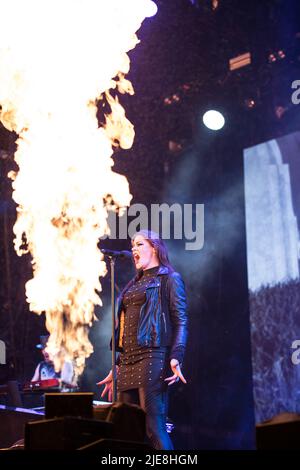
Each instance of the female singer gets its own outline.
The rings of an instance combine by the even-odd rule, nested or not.
[[[146,414],[146,431],[151,443],[155,449],[173,450],[173,446],[166,429],[167,403],[168,386],[180,380],[187,383],[181,371],[187,335],[186,297],[184,283],[179,273],[175,272],[169,261],[166,246],[156,233],[143,230],[134,235],[132,239],[132,252],[137,274],[126,286],[120,296],[117,315],[116,342],[116,349],[122,354],[118,357],[117,378],[118,401],[122,402],[139,404],[144,410]],[[112,371],[98,385],[106,384],[101,397],[107,393],[110,401],[112,396]],[[173,375],[168,376],[170,367]]]

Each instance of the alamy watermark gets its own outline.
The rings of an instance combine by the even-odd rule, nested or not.
[[[292,349],[296,349],[295,350],[292,354],[291,359],[293,364],[296,365],[300,364],[300,340],[294,340],[291,347]]]
[[[294,80],[291,85],[292,89],[295,89],[295,91],[293,92],[291,97],[292,103],[296,105],[300,103],[300,80]]]
[[[110,229],[110,234],[102,237],[102,239],[106,238],[113,239],[124,239],[131,238],[138,230],[150,230],[159,233],[162,239],[167,240],[174,239],[185,240],[185,250],[201,250],[204,245],[204,204],[183,204],[175,203],[169,206],[167,203],[157,204],[152,204],[148,207],[142,203],[133,204],[120,216],[113,211],[109,211],[108,222]]]

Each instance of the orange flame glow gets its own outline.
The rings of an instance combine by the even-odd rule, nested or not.
[[[46,326],[50,333],[48,350],[54,357],[55,367],[59,369],[65,359],[74,360],[77,374],[81,374],[86,359],[93,350],[88,338],[88,332],[94,318],[94,305],[102,303],[95,290],[101,291],[99,276],[106,275],[106,266],[97,245],[99,238],[110,231],[107,222],[107,195],[111,196],[116,209],[128,206],[131,199],[127,178],[112,171],[113,146],[117,143],[123,148],[130,148],[134,138],[134,130],[117,98],[113,98],[109,90],[113,89],[120,93],[134,93],[131,83],[124,78],[130,67],[128,52],[138,44],[136,33],[147,14],[150,0],[0,0],[1,14],[0,45],[0,85],[1,121],[8,129],[16,131],[19,135],[15,157],[19,170],[10,174],[13,184],[13,197],[18,205],[14,245],[19,256],[28,251],[32,254],[33,277],[26,285],[26,294],[31,310],[39,314],[46,312]],[[104,96],[112,109],[103,128],[98,128],[96,100]],[[24,235],[27,243],[24,249]]]

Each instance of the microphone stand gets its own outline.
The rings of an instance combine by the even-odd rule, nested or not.
[[[112,401],[113,403],[117,401],[116,372],[116,355],[115,332],[115,264],[116,258],[120,257],[122,259],[131,258],[132,256],[131,252],[125,250],[121,251],[110,250],[106,249],[101,249],[100,251],[109,258],[110,262],[111,282],[111,305],[112,327],[112,338],[111,342],[112,356],[112,368],[111,366],[112,374]]]
[[[115,260],[115,256],[109,256],[110,261],[111,283],[111,304],[112,326],[112,358],[111,356],[112,364],[112,401],[114,404],[117,400],[116,374],[116,356],[115,333]]]

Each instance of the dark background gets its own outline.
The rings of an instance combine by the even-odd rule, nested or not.
[[[254,422],[246,254],[242,149],[300,128],[299,106],[291,104],[291,82],[300,78],[300,20],[299,1],[267,0],[244,2],[237,0],[220,0],[214,10],[212,1],[169,0],[157,2],[159,8],[156,16],[144,22],[138,34],[142,42],[129,54],[132,61],[129,77],[135,87],[135,96],[121,99],[128,116],[135,126],[136,137],[132,150],[115,152],[115,170],[127,176],[133,196],[133,202],[148,204],[167,202],[205,204],[205,245],[200,252],[185,251],[183,241],[168,243],[173,264],[182,274],[186,283],[189,302],[190,331],[184,369],[188,384],[172,388],[169,417],[175,424],[173,435],[175,447],[183,449],[245,449],[254,447]],[[16,136],[0,126],[1,172],[0,233],[1,284],[0,289],[0,338],[7,342],[9,361],[8,373],[22,383],[30,378],[40,357],[35,345],[44,331],[44,318],[29,312],[24,295],[24,284],[31,276],[30,256],[18,258],[14,252],[12,242],[12,228],[15,218],[15,208],[6,174],[14,165],[12,158]],[[104,281],[104,307],[97,310],[98,321],[90,331],[95,350],[87,365],[81,384],[83,390],[96,390],[95,382],[109,371],[110,355],[109,351],[110,327],[109,276]],[[222,110],[226,118],[226,126],[217,133],[205,129],[200,117],[211,105]],[[229,59],[246,52],[251,52],[252,64],[231,73],[228,66]],[[117,264],[117,282],[120,289],[132,275],[134,269],[126,264]],[[119,249],[129,249],[129,241],[107,241],[102,245]],[[278,56],[280,50],[284,51],[284,59]],[[270,61],[269,55],[274,54],[276,61]]]

